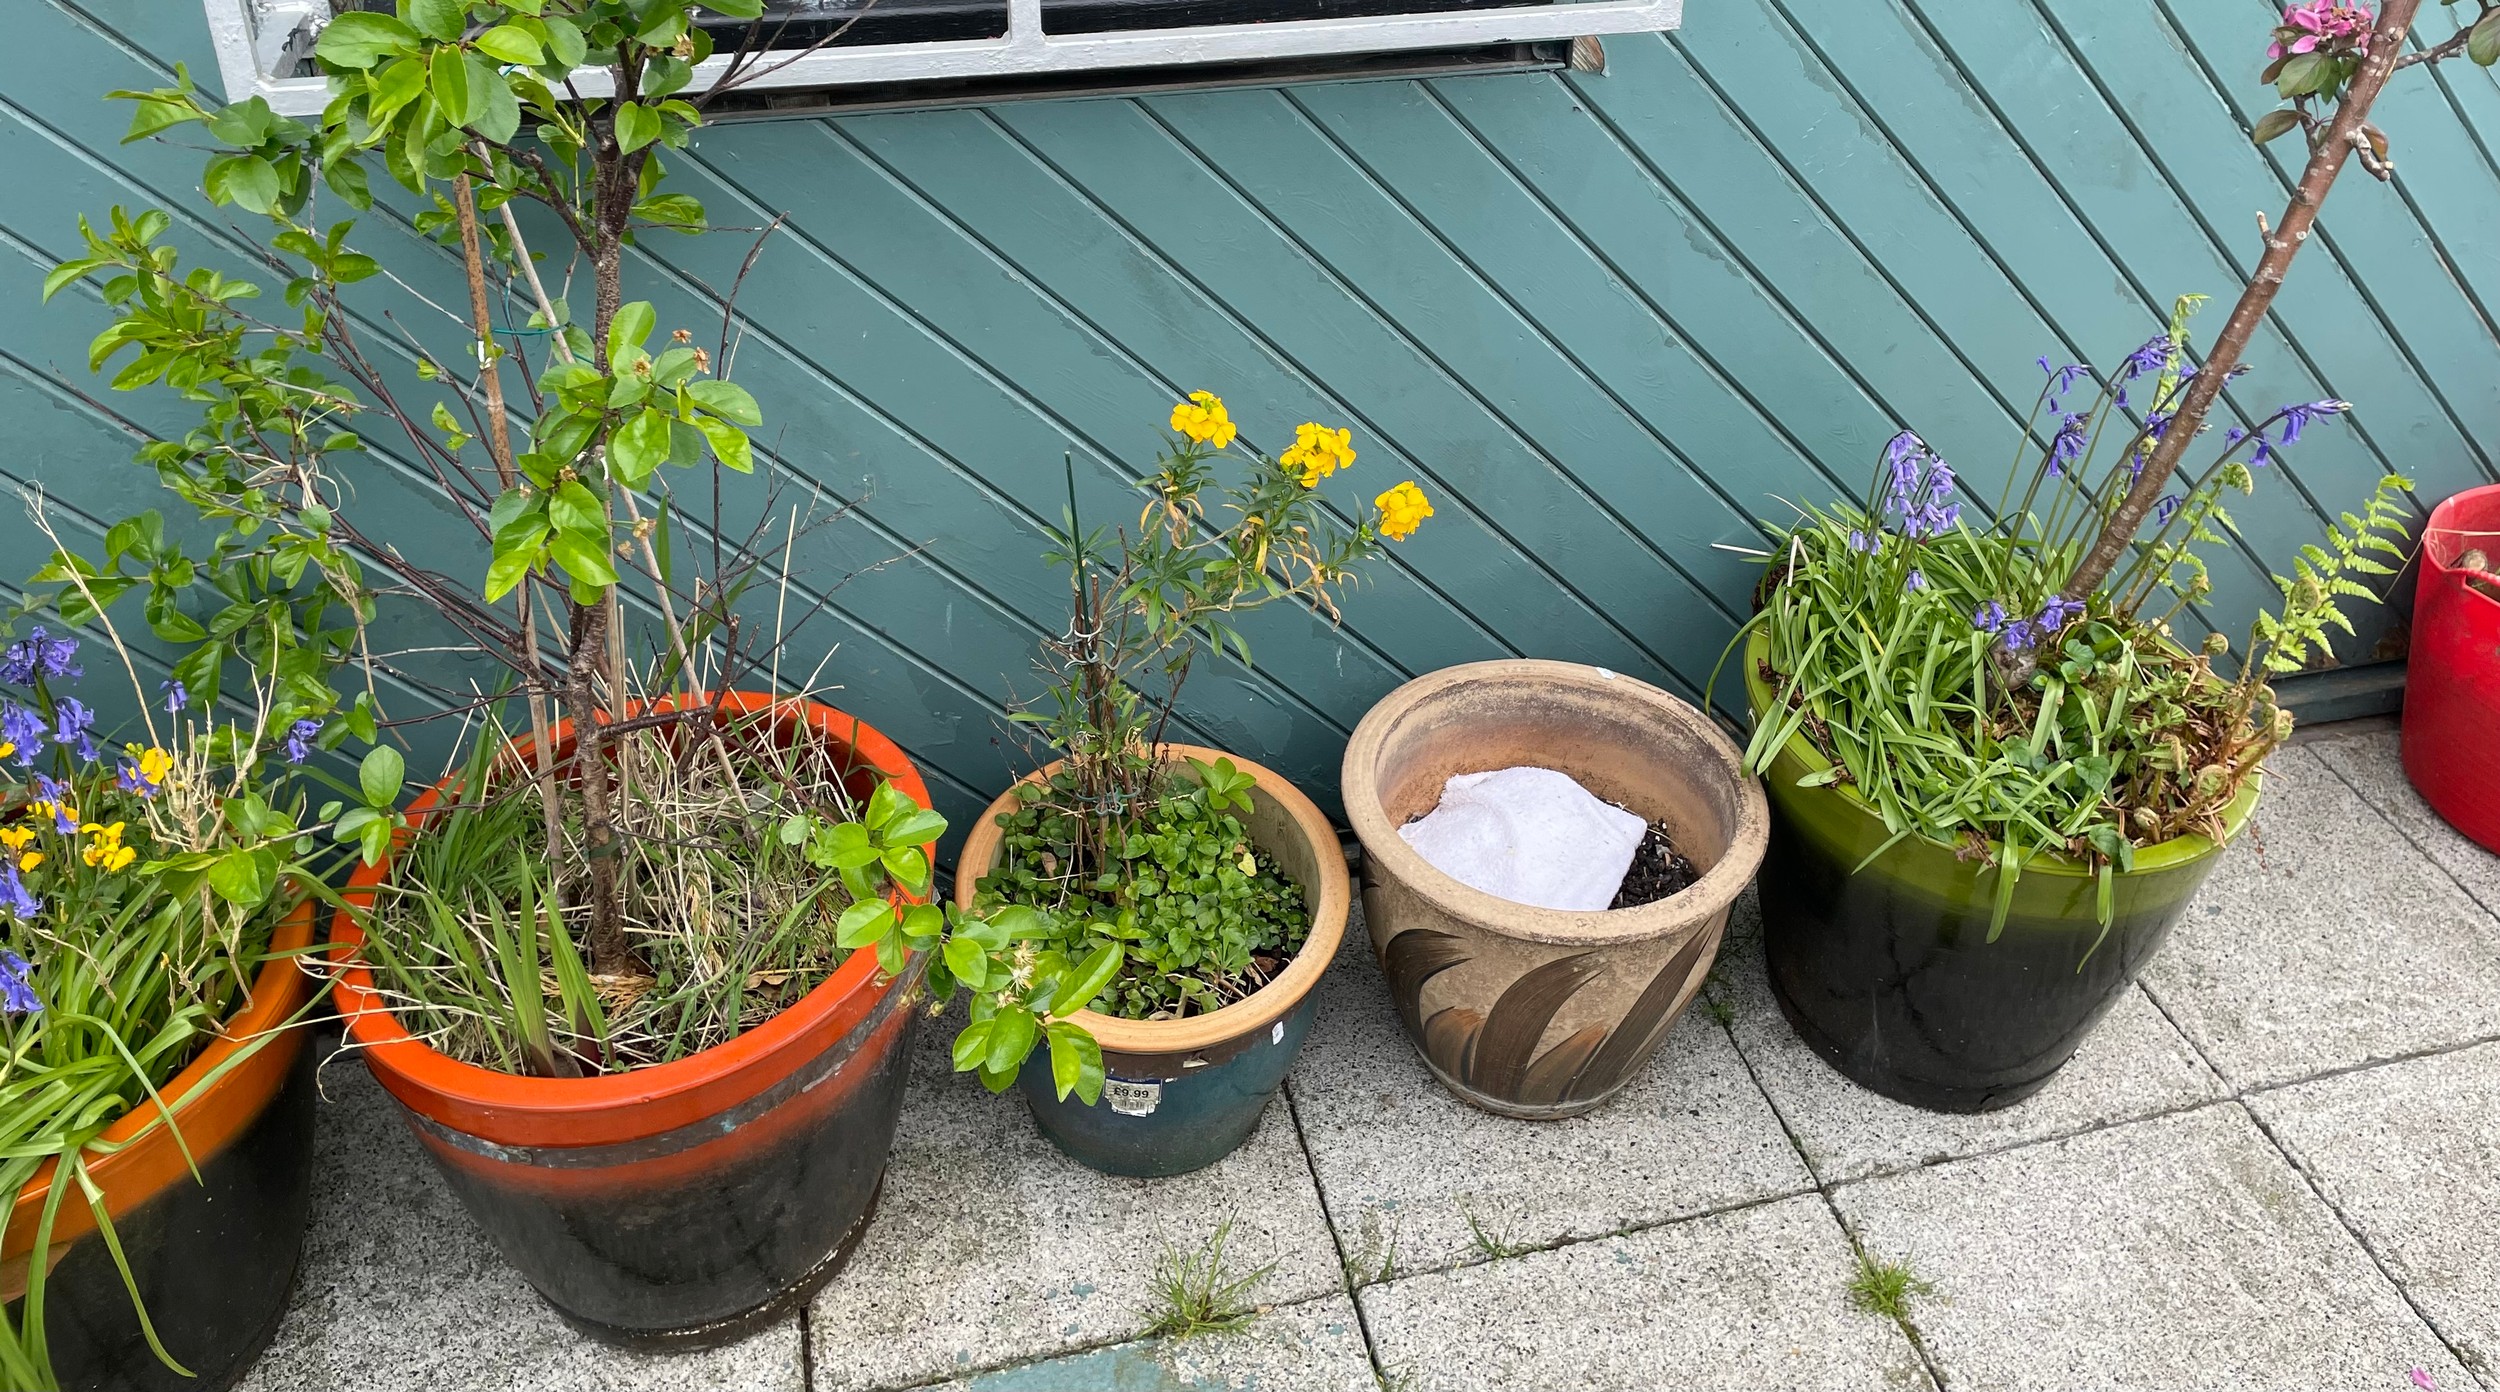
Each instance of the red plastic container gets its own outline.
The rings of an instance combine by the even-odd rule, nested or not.
[[[2423,532],[2402,724],[2402,756],[2407,777],[2433,809],[2465,835],[2487,848],[2500,852],[2500,484],[2460,492],[2434,508]],[[2460,562],[2474,550],[2489,558],[2479,573]],[[2467,582],[2480,574],[2489,590]]]

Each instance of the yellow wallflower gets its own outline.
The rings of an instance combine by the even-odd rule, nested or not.
[[[12,740],[0,739],[0,758],[6,758],[14,754],[16,750],[16,746]]]
[[[1218,450],[1227,447],[1237,435],[1237,427],[1230,420],[1223,402],[1212,393],[1203,390],[1191,393],[1187,401],[1174,405],[1170,419],[1170,428],[1196,444],[1213,444]]]
[[[1288,470],[1300,470],[1300,483],[1308,489],[1341,468],[1351,467],[1357,453],[1350,448],[1350,429],[1333,429],[1309,421],[1297,427],[1297,442],[1279,457],[1280,464]]]
[[[26,849],[34,836],[34,830],[27,828],[0,828],[0,847],[17,856],[19,871],[24,872],[32,871],[45,860],[45,853]]]
[[[1402,482],[1390,490],[1377,496],[1374,502],[1380,513],[1378,528],[1379,533],[1394,540],[1402,540],[1415,532],[1422,520],[1435,514],[1433,508],[1418,487],[1411,480]]]
[[[88,866],[100,868],[110,873],[123,869],[135,860],[135,849],[122,845],[121,839],[126,823],[116,822],[108,825],[88,824],[81,826],[80,831],[93,839],[81,854]]]
[[[150,747],[144,749],[136,744],[127,744],[124,749],[130,761],[122,771],[122,786],[145,796],[152,796],[164,787],[173,765],[172,755],[160,748]]]
[[[25,808],[24,817],[30,822],[40,822],[48,818],[54,821],[64,835],[74,835],[80,821],[80,815],[75,807],[64,803],[46,800],[29,802]]]

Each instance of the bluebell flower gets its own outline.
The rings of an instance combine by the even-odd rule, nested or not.
[[[2248,461],[2253,467],[2264,467],[2271,463],[2274,456],[2272,442],[2261,431],[2254,436],[2255,444]]]
[[[43,747],[47,728],[40,714],[29,707],[12,702],[0,702],[0,745],[10,746],[10,755],[20,766],[30,766]]]
[[[2081,458],[2088,443],[2087,425],[2089,417],[2084,413],[2072,413],[2063,415],[2060,427],[2050,442],[2047,465],[2050,476],[2062,476],[2065,466]]]
[[[2067,599],[2061,595],[2053,595],[2045,603],[2033,622],[2039,632],[2044,635],[2054,634],[2083,613],[2085,606],[2081,601]]]
[[[0,683],[29,687],[40,678],[78,677],[84,670],[73,663],[79,644],[73,636],[52,637],[42,625],[32,628],[28,638],[12,644],[0,656]]]
[[[31,923],[41,911],[41,901],[26,890],[14,856],[0,857],[0,912],[6,912],[21,923]]]
[[[2007,621],[1998,635],[2001,646],[2010,652],[2022,652],[2034,647],[2037,635],[2031,621],[2017,618]]]
[[[2176,348],[2174,341],[2166,334],[2156,336],[2129,355],[2122,369],[2123,379],[2131,379],[2148,374],[2158,374],[2171,366]]]
[[[1928,586],[1921,570],[1914,568],[1907,572],[1904,581],[1905,591],[1913,593],[1924,591]]]
[[[38,772],[34,777],[36,801],[50,804],[56,830],[63,836],[75,836],[78,832],[78,820],[67,813],[73,801],[67,785],[44,774]]]
[[[2076,381],[2088,375],[2088,368],[2081,364],[2070,364],[2060,367],[2052,367],[2047,357],[2043,356],[2037,359],[2040,369],[2051,378],[2044,391],[2048,407],[2053,412],[2062,410],[2063,395],[2072,388]]]
[[[2340,414],[2350,409],[2349,403],[2330,399],[2284,406],[2279,413],[2284,423],[2280,443],[2284,445],[2296,443],[2304,426],[2322,418]]]
[[[2235,445],[2247,437],[2248,432],[2242,428],[2235,425],[2227,428],[2224,433],[2224,440],[2226,445]]]
[[[1993,635],[2001,631],[2006,621],[2006,611],[2001,603],[1992,600],[1982,603],[1974,612],[1972,623],[1975,629]]]
[[[100,756],[92,732],[94,713],[76,698],[64,697],[55,706],[55,727],[52,737],[55,743],[74,752],[81,761],[93,762]]]
[[[160,684],[160,689],[164,694],[164,708],[170,714],[179,714],[189,703],[189,694],[184,684],[178,680],[168,680]]]
[[[324,726],[322,721],[311,719],[299,719],[293,723],[282,742],[283,754],[286,762],[292,765],[300,765],[308,759],[312,750],[311,742]]]
[[[0,949],[0,1010],[13,1016],[40,1013],[44,1006],[31,985],[31,964],[12,950]],[[17,882],[13,869],[0,882],[0,908],[15,913],[20,906],[11,900],[9,891],[14,887],[17,897],[38,908]],[[34,908],[30,907],[21,920],[32,920]]]
[[[2153,512],[2155,526],[2166,526],[2182,504],[2184,499],[2179,495],[2173,494],[2164,496],[2156,502]]]
[[[1872,536],[1861,530],[1853,529],[1848,533],[1848,544],[1851,550],[1864,554],[1872,554],[1880,550],[1882,541],[1880,533]]]

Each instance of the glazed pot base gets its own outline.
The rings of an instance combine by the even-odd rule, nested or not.
[[[1417,1056],[1436,1079],[1457,1098],[1481,1110],[1508,1118],[1539,1121],[1563,1119],[1585,1114],[1606,1105],[1628,1086],[1640,1070],[1635,1070],[1604,1091],[1593,1096],[1550,1105],[1530,1105],[1501,1100],[1463,1083],[1443,1070],[1410,1035],[1409,1040]]]
[[[829,1255],[813,1269],[756,1308],[728,1318],[682,1329],[660,1330],[626,1329],[585,1319],[549,1301],[545,1302],[571,1327],[606,1345],[635,1352],[680,1353],[700,1351],[739,1342],[798,1310],[845,1268],[874,1217],[882,1191],[882,1168],[864,1210]]]
[[[1791,1029],[1824,1062],[1856,1084],[1892,1100],[1938,1113],[1972,1114],[2005,1109],[2025,1101],[2044,1089],[2071,1058],[2071,1053],[2035,1080],[1988,1088],[1957,1087],[1910,1078],[1854,1053],[1819,1029],[1792,1001],[1774,978],[1771,992]]]

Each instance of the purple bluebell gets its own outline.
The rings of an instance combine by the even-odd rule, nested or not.
[[[170,714],[179,714],[189,703],[189,694],[184,684],[178,680],[168,680],[160,684],[160,689],[164,695],[164,708]]]
[[[46,726],[41,715],[29,707],[12,702],[0,702],[0,742],[14,746],[13,759],[22,766],[30,766],[43,747]]]
[[[1993,600],[1982,603],[1974,612],[1972,622],[1975,629],[1994,635],[2000,632],[2005,624],[2007,615],[2004,606],[1999,602]]]
[[[1873,554],[1880,550],[1882,542],[1881,533],[1870,535],[1862,530],[1852,529],[1848,535],[1848,544],[1851,550],[1863,554]]]
[[[2166,526],[2184,501],[2180,495],[2173,494],[2164,496],[2156,502],[2153,511],[2153,516],[2156,526]]]
[[[1904,587],[1907,592],[1915,593],[1923,591],[1929,586],[1921,570],[1914,568],[1907,572],[1904,581]]]
[[[312,751],[312,740],[320,733],[324,722],[312,719],[299,719],[293,723],[282,742],[283,755],[287,763],[298,766],[308,759]]]
[[[2050,411],[2060,411],[2063,396],[2077,381],[2088,374],[2088,370],[2083,364],[2070,364],[2060,367],[2052,367],[2047,357],[2043,356],[2037,359],[2040,369],[2051,378],[2043,391]]]
[[[2280,444],[2289,445],[2297,442],[2303,428],[2319,419],[2340,414],[2350,409],[2349,403],[2331,399],[2305,403],[2287,405],[2278,411],[2283,423]]]
[[[92,762],[98,758],[100,752],[91,732],[95,713],[74,697],[64,697],[55,706],[55,727],[52,737],[55,743],[74,752],[81,761]]]
[[[2255,467],[2264,467],[2270,464],[2274,457],[2273,444],[2264,433],[2260,432],[2253,436],[2255,443],[2248,462]]]
[[[2068,599],[2061,595],[2053,595],[2046,601],[2033,622],[2039,632],[2044,635],[2056,633],[2083,613],[2085,606],[2081,601]]]
[[[2247,437],[2248,432],[2242,428],[2235,425],[2227,428],[2224,433],[2224,439],[2226,446],[2235,445]]]
[[[0,948],[0,1011],[12,1015],[39,1014],[44,1007],[31,982],[32,965],[14,951]],[[40,904],[28,897],[12,870],[5,879],[0,879],[0,906],[16,914],[21,904],[11,901],[10,892],[14,888],[16,897],[31,906],[21,917],[21,921],[30,921]]]
[[[6,912],[22,923],[31,923],[41,911],[41,901],[27,890],[21,877],[14,857],[0,858],[0,911]]]
[[[63,836],[75,836],[78,832],[78,820],[68,814],[71,801],[69,786],[40,772],[33,777],[37,801],[52,804],[55,828]]]
[[[2048,452],[2047,468],[2051,476],[2062,476],[2066,465],[2071,464],[2082,456],[2088,442],[2087,428],[2089,417],[2084,412],[2063,415],[2059,429],[2052,438]]]
[[[70,635],[53,638],[42,625],[31,629],[28,638],[12,644],[0,656],[0,683],[29,687],[40,678],[78,677],[84,672],[74,661],[79,642]]]

